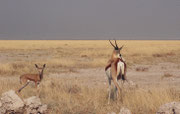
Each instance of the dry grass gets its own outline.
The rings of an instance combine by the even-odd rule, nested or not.
[[[180,94],[173,89],[168,87],[164,88],[151,88],[151,87],[147,90],[142,89],[138,88],[134,89],[129,89],[123,90],[123,103],[119,102],[121,101],[112,100],[110,105],[107,104],[107,100],[108,94],[107,90],[104,88],[90,88],[86,86],[83,86],[78,83],[78,81],[53,78],[48,77],[46,78],[45,78],[41,84],[40,89],[40,97],[42,101],[42,102],[47,103],[51,114],[55,114],[53,113],[60,114],[104,114],[108,112],[117,112],[121,109],[120,108],[124,106],[130,109],[133,113],[138,114],[145,114],[143,113],[150,114],[155,113],[160,105],[161,105],[168,102],[180,100]],[[14,89],[17,90],[17,89],[20,85],[18,84],[18,80],[12,81],[15,79],[6,78],[4,81],[0,80],[0,94],[10,89]],[[21,94],[23,98],[26,98],[36,94],[36,92],[34,86],[32,85],[23,90]]]
[[[58,73],[63,72],[67,72],[73,69],[99,67],[104,67],[106,64],[111,54],[113,49],[109,42],[105,40],[95,41],[66,41],[60,40],[62,41],[0,41],[0,72],[1,75],[19,75],[25,72],[35,71],[34,65],[35,63],[42,64],[47,63],[47,73],[57,72]],[[119,46],[125,44],[124,48],[121,53],[127,61],[128,66],[135,64],[155,64],[161,62],[180,62],[180,41],[118,41]]]
[[[164,73],[164,75],[160,78],[162,79],[166,78],[175,77],[171,74],[169,73]]]
[[[136,71],[140,72],[144,72],[148,71],[148,68],[144,67],[138,67],[137,66]]]
[[[130,89],[124,90],[123,95],[124,100],[123,105],[121,102],[112,100],[111,105],[107,105],[107,99],[108,95],[107,91],[107,87],[102,87],[104,88],[94,86],[92,87],[84,86],[79,83],[79,80],[68,80],[61,78],[50,77],[51,73],[73,72],[77,72],[77,69],[86,68],[91,68],[104,67],[109,58],[111,54],[113,49],[108,41],[0,41],[0,94],[11,89],[17,90],[20,86],[19,81],[19,75],[26,73],[35,73],[37,72],[34,66],[35,63],[40,65],[45,64],[47,65],[45,72],[46,78],[42,82],[40,89],[40,97],[43,102],[48,104],[48,108],[49,107],[52,114],[56,113],[61,114],[104,114],[111,111],[118,112],[122,106],[129,108],[133,113],[138,114],[151,114],[156,112],[158,107],[163,104],[168,102],[180,100],[180,94],[176,90],[169,87],[165,87],[161,88],[161,86],[154,88],[150,86],[148,90],[140,89],[142,88]],[[160,62],[172,62],[176,63],[180,62],[180,41],[117,41],[120,46],[124,44],[124,48],[121,52],[128,64],[128,69],[131,65],[138,64],[156,64]],[[24,90],[22,92],[22,97],[27,97],[37,94],[33,86],[29,86]],[[144,71],[144,69],[140,69],[140,71]]]

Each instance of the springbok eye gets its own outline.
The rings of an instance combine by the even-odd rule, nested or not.
[[[120,55],[121,57],[121,54]]]

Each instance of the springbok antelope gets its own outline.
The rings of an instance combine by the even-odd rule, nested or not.
[[[113,80],[115,86],[118,91],[117,95],[119,94],[120,96],[121,90],[121,89],[118,83],[119,82],[117,81],[121,79],[124,83],[125,79],[127,82],[126,75],[126,64],[124,58],[123,59],[120,53],[120,52],[123,47],[123,46],[119,48],[116,42],[116,41],[115,39],[115,44],[114,46],[110,40],[109,41],[110,43],[114,48],[111,58],[108,62],[107,66],[105,67],[105,71],[108,79],[109,89],[108,104],[110,103],[111,91],[111,81]],[[122,97],[121,95],[121,99],[122,101]]]
[[[42,68],[38,67],[39,66],[35,64],[35,66],[37,69],[39,73],[40,74],[25,74],[20,76],[20,83],[24,85],[17,91],[20,92],[21,92],[22,89],[26,87],[29,83],[31,81],[33,81],[35,84],[36,90],[39,83],[40,83],[43,78],[43,72],[46,65],[45,63]]]

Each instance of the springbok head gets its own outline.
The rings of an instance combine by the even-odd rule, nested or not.
[[[123,47],[122,45],[120,48],[119,48],[116,42],[116,39],[115,41],[115,45],[113,45],[113,43],[109,40],[110,43],[114,48],[112,56],[114,58],[121,58],[121,53],[120,52]]]
[[[45,64],[44,63],[43,67],[39,67],[36,63],[35,66],[37,69],[40,75],[42,75],[45,67],[47,65]]]

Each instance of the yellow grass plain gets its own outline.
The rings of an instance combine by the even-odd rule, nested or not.
[[[59,78],[51,77],[51,73],[56,73],[60,75],[65,72],[75,72],[79,69],[104,68],[111,54],[113,49],[107,40],[87,40],[83,41],[79,40],[73,41],[62,40],[58,41],[51,41],[46,40],[42,41],[11,41],[4,40],[6,41],[0,41],[0,94],[11,89],[18,90],[16,89],[20,86],[19,81],[19,76],[24,73],[36,72],[34,65],[35,63],[40,65],[45,64],[47,65],[47,69],[45,70],[45,74],[49,76],[44,78],[40,87],[40,97],[43,103],[48,104],[50,114],[105,114],[108,112],[118,112],[122,106],[129,108],[134,114],[151,114],[156,112],[159,106],[167,102],[176,101],[180,101],[180,94],[176,89],[160,87],[155,88],[150,86],[149,85],[149,89],[145,90],[140,88],[138,88],[123,90],[123,103],[117,100],[112,101],[110,105],[107,104],[107,96],[108,98],[107,88],[98,87],[92,88],[87,87],[89,86],[83,86],[76,81],[72,80],[67,80],[63,78]],[[124,46],[121,53],[125,58],[128,65],[129,70],[133,65],[140,64],[153,64],[155,65],[159,62],[165,62],[180,63],[180,41],[134,41],[132,40],[124,41],[121,40],[117,41],[119,46],[125,45]],[[28,86],[22,93],[22,97],[28,97],[34,95],[36,92],[33,86]]]
[[[88,41],[88,40],[83,41],[79,40],[72,41],[72,40],[68,41],[64,40],[56,41],[49,40],[51,41],[16,41],[9,40],[11,41],[0,41],[0,45],[1,57],[0,68],[0,74],[7,75],[21,74],[25,72],[33,71],[34,67],[31,66],[37,63],[42,64],[46,63],[49,69],[47,73],[54,72],[61,72],[61,70],[56,70],[57,68],[71,70],[78,68],[104,67],[108,60],[111,54],[113,49],[107,40],[92,40]],[[132,40],[127,41],[123,41],[119,40],[118,43],[119,46],[125,45],[121,52],[127,62],[128,66],[136,64],[155,64],[159,62],[173,62],[175,63],[180,62],[180,41],[130,41]]]

